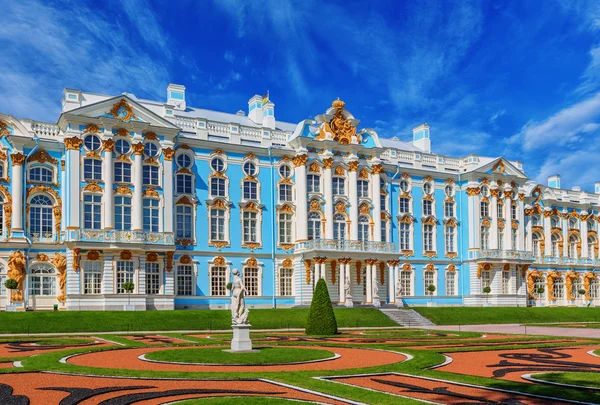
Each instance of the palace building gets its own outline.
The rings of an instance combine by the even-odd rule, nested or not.
[[[425,123],[414,128],[412,143],[379,137],[374,130],[362,127],[340,99],[315,111],[317,115],[292,124],[275,120],[275,103],[257,94],[248,101],[248,110],[231,114],[186,106],[185,86],[170,84],[164,101],[141,100],[130,94],[110,96],[65,89],[58,123],[47,123],[0,114],[0,288],[0,307],[21,302],[31,309],[49,309],[55,304],[65,310],[122,309],[129,299],[122,283],[130,280],[136,285],[130,299],[136,310],[227,308],[233,268],[239,268],[246,287],[249,307],[286,307],[309,304],[317,279],[323,278],[336,305],[445,305],[544,306],[600,305],[599,280],[595,271],[599,261],[600,182],[594,192],[561,189],[559,176],[550,177],[547,185],[535,184],[525,173],[521,162],[474,155],[455,158],[432,153],[430,127]],[[18,290],[7,290],[3,283],[8,277],[19,281]]]

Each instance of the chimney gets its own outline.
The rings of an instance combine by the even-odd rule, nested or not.
[[[596,182],[594,185],[594,191],[596,194],[600,194],[600,182]]]
[[[559,188],[561,187],[560,182],[560,175],[554,175],[548,177],[548,187],[553,188]]]
[[[263,106],[263,127],[270,128],[268,129],[274,130],[275,128],[274,104],[273,102],[269,100]]]
[[[251,121],[258,125],[262,125],[263,119],[263,108],[262,103],[263,97],[257,94],[252,97],[248,102],[248,116]]]
[[[430,127],[427,123],[423,123],[413,129],[413,145],[421,150],[426,153],[431,153],[430,136]]]
[[[174,106],[174,109],[184,111],[186,110],[185,91],[185,86],[176,84],[169,84],[167,88],[167,104]]]

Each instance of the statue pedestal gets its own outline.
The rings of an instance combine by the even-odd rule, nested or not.
[[[243,352],[252,351],[252,342],[249,336],[249,333],[251,325],[247,324],[243,325],[232,325],[233,333],[233,338],[231,342],[231,352]]]
[[[345,306],[345,307],[352,308],[353,306],[353,302],[351,297],[347,298],[346,297]]]
[[[374,299],[373,297],[373,306],[377,308],[381,307],[381,303],[379,297],[375,297]]]

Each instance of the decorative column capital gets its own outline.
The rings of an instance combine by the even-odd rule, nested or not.
[[[25,158],[26,156],[22,153],[16,152],[18,153],[15,153],[11,154],[11,158],[13,166],[21,166],[24,164]]]
[[[66,138],[64,139],[64,143],[67,149],[70,150],[79,150],[83,142],[80,138],[76,137],[72,137],[70,138]]]
[[[327,257],[315,257],[314,259],[317,264],[325,264],[327,260]]]
[[[382,164],[376,164],[372,166],[372,173],[373,175],[378,174],[380,174],[384,172]]]
[[[114,151],[115,143],[112,139],[102,140],[102,147],[105,152],[112,152]]]
[[[293,158],[292,161],[295,167],[304,166],[305,166],[308,160],[308,155],[306,154],[300,154],[302,155],[298,155]]]
[[[349,167],[348,171],[351,172],[356,172],[358,168],[359,164],[359,162],[357,161],[352,161],[348,163]]]
[[[333,166],[334,160],[333,158],[327,158],[323,160],[323,164],[325,169],[329,169]]]
[[[163,148],[164,159],[167,161],[172,161],[173,157],[176,151],[171,148],[165,148],[164,150]]]
[[[479,187],[470,187],[466,189],[467,193],[468,196],[470,197],[479,195],[480,191],[481,191]]]
[[[132,144],[133,153],[136,155],[142,155],[144,151],[144,145],[141,141],[140,143]]]

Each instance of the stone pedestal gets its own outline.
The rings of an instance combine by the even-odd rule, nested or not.
[[[405,306],[405,305],[402,298],[397,297],[396,300],[396,306],[400,308],[404,308]]]
[[[378,297],[374,297],[376,298],[373,298],[373,306],[377,308],[381,307],[381,303]]]
[[[233,338],[231,342],[231,352],[241,352],[252,351],[252,343],[250,338],[249,333],[251,325],[248,324],[244,325],[232,325],[233,333]]]
[[[353,307],[353,303],[352,298],[346,298],[345,305],[345,307],[351,308]]]
[[[6,312],[17,312],[17,305],[13,304],[10,304],[6,305]]]

